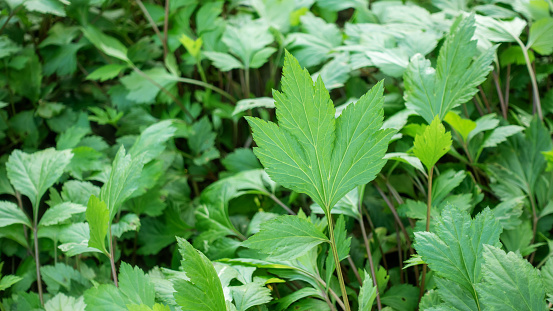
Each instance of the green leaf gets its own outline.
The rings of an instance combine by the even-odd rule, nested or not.
[[[63,202],[52,207],[47,210],[43,215],[39,223],[39,226],[48,226],[55,225],[68,219],[72,217],[72,215],[82,213],[86,211],[86,207],[79,204],[68,202]]]
[[[129,151],[129,155],[131,155],[133,159],[141,159],[145,163],[149,162],[160,155],[165,149],[165,145],[168,140],[173,137],[176,129],[170,120],[166,120],[154,124],[143,130],[134,144]]]
[[[261,169],[262,167],[255,155],[251,149],[240,148],[236,148],[233,152],[228,154],[221,162],[228,171],[234,172],[249,171],[247,170]]]
[[[479,300],[474,286],[481,281],[482,252],[484,248],[484,244],[499,245],[499,236],[502,230],[501,226],[489,209],[485,209],[472,220],[468,213],[450,205],[445,208],[441,216],[435,220],[436,233],[426,232],[415,232],[415,242],[414,247],[428,265],[438,276],[449,279],[471,294],[475,301]]]
[[[64,6],[61,1],[55,0],[28,0],[23,2],[26,9],[32,12],[37,12],[56,15],[62,17],[66,17]]]
[[[183,33],[179,40],[186,49],[194,58],[199,59],[202,45],[203,45],[203,40],[200,38],[194,40]]]
[[[67,265],[63,263],[56,263],[54,266],[50,265],[41,267],[40,270],[44,282],[47,286],[50,293],[55,293],[61,290],[69,291],[73,288],[77,288],[79,285],[86,288],[90,286],[90,281],[83,276],[82,273],[72,267]]]
[[[526,26],[526,21],[520,18],[516,17],[509,21],[498,20],[490,17],[477,15],[476,17],[477,33],[478,36],[487,40],[494,42],[515,42],[519,37]]]
[[[113,236],[120,238],[125,232],[134,231],[139,231],[141,225],[139,217],[136,214],[130,213],[121,217],[117,223],[112,224],[111,231]]]
[[[473,14],[454,24],[441,49],[437,61],[436,69],[432,68],[429,60],[424,59],[422,55],[416,55],[412,58],[408,67],[404,74],[405,94],[406,107],[413,110],[424,118],[429,124],[437,115],[441,120],[452,109],[470,100],[477,91],[477,86],[483,82],[492,68],[489,64],[494,60],[495,47],[484,52],[473,61],[473,57],[477,54],[476,40],[471,40],[474,34],[474,26],[475,20]]]
[[[329,214],[330,210],[339,200],[356,186],[370,182],[385,164],[384,156],[388,142],[394,131],[390,129],[381,130],[383,115],[382,82],[376,85],[355,104],[349,105],[336,120],[334,107],[320,77],[314,85],[306,69],[302,71],[297,61],[287,51],[283,72],[282,87],[283,93],[274,90],[274,97],[276,101],[276,112],[279,125],[250,117],[246,118],[253,130],[254,139],[258,146],[254,151],[274,181],[297,192],[306,193]]]
[[[527,47],[531,47],[533,49],[538,53],[542,55],[550,55],[553,51],[553,36],[550,34],[553,33],[553,18],[549,17],[538,20],[531,25],[530,30],[529,38],[527,43]]]
[[[150,80],[146,78],[142,75],[135,71],[128,75],[120,79],[121,82],[129,92],[125,98],[139,104],[149,104],[154,102],[160,91],[159,86],[169,89],[176,84],[175,77],[162,67],[155,67],[142,72],[158,85],[153,84]]]
[[[313,224],[306,220],[296,216],[285,215],[261,224],[261,230],[246,241],[242,243],[242,246],[257,249],[264,253],[268,254],[274,259],[290,260],[299,257],[321,243],[328,242],[328,238],[318,229]]]
[[[538,311],[543,311],[548,309],[546,306],[544,286],[540,278],[537,270],[527,261],[522,258],[521,255],[512,252],[506,253],[502,250],[491,245],[485,245],[483,254],[484,258],[484,262],[482,269],[484,276],[484,282],[477,285],[477,290],[483,304],[486,309],[507,310],[514,310],[521,311],[525,310]]]
[[[419,293],[419,289],[411,284],[401,284],[397,285],[394,285],[381,296],[381,300],[382,304],[389,306],[396,310],[414,311],[418,305]]]
[[[69,150],[57,151],[51,147],[47,149],[30,154],[25,153],[19,150],[15,150],[10,156],[6,165],[8,177],[14,188],[29,198],[33,206],[34,217],[38,217],[38,208],[40,201],[45,192],[61,177],[65,168],[69,163],[73,155]]]
[[[120,72],[127,68],[127,66],[126,65],[118,64],[109,64],[98,68],[91,73],[85,78],[88,80],[98,80],[102,82],[112,79],[119,75]]]
[[[256,282],[252,282],[241,286],[235,286],[229,287],[237,310],[240,311],[247,311],[250,307],[265,304],[272,300],[271,291],[262,283]]]
[[[125,300],[118,289],[118,288],[111,284],[102,284],[97,287],[89,288],[84,294],[84,300],[87,306],[94,306],[94,311],[127,311]]]
[[[359,305],[359,311],[363,311],[371,309],[377,293],[377,289],[374,285],[370,274],[364,271],[365,276],[360,290],[358,299]]]
[[[187,279],[178,279],[174,281],[174,287],[175,291],[174,296],[177,303],[184,311],[221,311],[226,310],[226,305],[221,282],[211,261],[200,252],[195,249],[184,239],[177,237],[178,246],[182,257],[181,268],[186,274]]]
[[[59,293],[46,302],[44,306],[46,311],[85,311],[85,307],[86,307],[83,296],[76,298],[70,296],[66,296],[64,293]]]
[[[275,108],[274,99],[269,97],[261,97],[257,98],[252,98],[239,100],[236,104],[235,108],[233,112],[233,116],[245,111],[252,109],[261,107],[266,108]]]
[[[490,136],[487,137],[483,143],[482,147],[494,147],[505,141],[509,137],[523,131],[524,129],[523,127],[515,125],[509,125],[507,126],[502,126],[495,129],[491,132]]]
[[[420,159],[421,161],[427,168],[430,171],[440,158],[450,150],[452,142],[450,133],[445,131],[445,128],[437,116],[436,116],[429,126],[426,127],[423,133],[415,137],[413,151],[416,157]]]
[[[88,25],[84,27],[83,26],[82,30],[85,37],[97,48],[103,52],[108,55],[119,59],[125,62],[131,62],[127,56],[127,48],[118,40],[114,38],[103,33],[92,25]]]
[[[86,213],[86,218],[88,222],[89,226],[90,234],[90,238],[88,242],[88,247],[93,247],[101,251],[105,254],[108,255],[105,245],[106,236],[108,231],[110,219],[109,218],[109,211],[104,201],[102,201],[97,197],[95,195],[91,195],[87,206]]]
[[[224,72],[229,71],[233,69],[243,69],[244,67],[240,61],[231,55],[226,53],[217,52],[211,51],[207,51],[202,54],[213,62],[213,66],[217,67],[219,69]]]
[[[32,226],[29,219],[21,209],[15,204],[11,202],[5,201],[0,201],[0,227],[8,226],[14,224],[21,224],[25,225],[30,228],[32,228]]]
[[[230,51],[232,53],[239,58],[245,69],[260,67],[276,49],[272,48],[269,50],[263,48],[272,43],[274,39],[270,32],[268,26],[260,21],[247,21],[245,20],[241,22],[239,27],[229,24],[226,26],[225,31],[221,39],[226,44]],[[261,55],[255,56],[261,52]]]
[[[155,302],[155,288],[149,277],[145,275],[141,269],[137,267],[133,267],[126,263],[122,262],[119,273],[119,289],[123,295],[125,295],[128,299],[129,303],[133,303],[139,305],[143,304],[149,307],[153,307]]]
[[[320,297],[321,293],[317,290],[311,287],[304,287],[292,293],[280,298],[276,301],[278,305],[275,307],[275,311],[289,310],[287,308],[293,303],[303,298],[311,296]]]
[[[456,112],[451,111],[447,113],[444,119],[456,132],[460,134],[464,142],[467,142],[470,132],[476,128],[476,123],[469,119],[464,119],[460,117]]]
[[[113,162],[111,172],[108,180],[101,189],[100,196],[100,200],[104,201],[109,211],[109,221],[111,222],[116,214],[119,210],[123,202],[132,195],[134,191],[138,189],[139,184],[139,180],[143,166],[141,159],[133,158],[130,154],[126,154],[124,146],[121,146],[119,149]]]
[[[3,291],[9,288],[14,284],[22,280],[23,278],[13,275],[5,275],[7,276],[3,276],[0,281],[0,291]]]

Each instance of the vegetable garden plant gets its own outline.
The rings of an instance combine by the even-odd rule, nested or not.
[[[553,87],[553,3],[549,0],[454,1],[288,0],[211,1],[187,0],[5,0],[0,5],[0,308],[6,310],[155,310],[240,311],[255,310],[550,310],[553,306]]]

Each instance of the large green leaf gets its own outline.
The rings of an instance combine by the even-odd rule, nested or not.
[[[177,303],[183,311],[222,311],[227,310],[221,282],[211,261],[184,239],[177,237],[180,252],[183,258],[181,262],[182,269],[186,274],[187,279],[179,279],[175,280],[173,285],[175,290],[174,296]]]
[[[140,177],[143,166],[142,159],[133,158],[130,154],[127,155],[123,146],[121,146],[113,162],[111,171],[108,179],[101,189],[100,195],[100,199],[104,201],[109,211],[109,220],[111,221],[120,208],[123,202],[132,195],[135,190],[137,190],[140,183]]]
[[[165,143],[171,138],[172,138],[176,130],[171,121],[166,120],[154,124],[143,130],[137,140],[129,151],[129,155],[131,155],[133,159],[141,159],[143,163],[147,163],[161,154],[165,149]]]
[[[358,299],[359,305],[359,311],[363,311],[371,309],[377,293],[377,289],[374,285],[370,274],[364,271],[365,275]]]
[[[10,156],[6,165],[8,177],[14,188],[29,198],[33,206],[34,217],[38,217],[38,208],[40,201],[45,192],[60,178],[65,168],[69,163],[73,155],[70,150],[58,151],[52,148],[47,149],[30,154],[25,153],[19,150],[15,150]]]
[[[87,306],[94,306],[94,311],[127,311],[126,302],[124,298],[120,292],[118,288],[111,284],[103,284],[96,287],[91,288],[84,293],[84,300]]]
[[[62,293],[59,293],[53,297],[45,303],[45,311],[85,311],[86,306],[84,302],[84,297],[75,298],[70,296],[67,296]]]
[[[278,259],[291,260],[304,254],[321,243],[328,242],[328,238],[310,222],[297,216],[281,216],[277,218],[261,224],[261,230],[246,241],[241,244],[246,247],[258,249],[263,252],[271,255],[271,258]]]
[[[553,32],[553,18],[542,18],[531,25],[530,29],[530,33],[528,41],[527,46],[530,47],[540,54],[545,55],[550,55],[553,51],[553,35],[551,35]]]
[[[272,300],[271,292],[268,288],[264,286],[263,282],[251,282],[244,285],[238,286],[233,286],[229,288],[232,294],[237,311],[247,311],[250,307],[265,304]]]
[[[451,133],[445,131],[445,128],[438,117],[436,116],[429,126],[427,126],[423,133],[415,136],[413,151],[416,157],[420,159],[421,161],[427,168],[430,171],[440,158],[450,150],[452,142],[451,139]]]
[[[120,265],[119,282],[119,289],[128,299],[129,303],[140,305],[145,305],[153,308],[155,301],[155,289],[153,284],[140,268],[131,266],[124,262]]]
[[[297,192],[306,193],[328,213],[339,200],[356,186],[370,182],[385,164],[384,155],[394,130],[381,130],[383,115],[383,85],[379,83],[356,103],[348,106],[335,121],[335,109],[320,77],[314,85],[307,70],[302,70],[298,62],[287,52],[283,71],[282,88],[283,92],[273,91],[276,102],[276,111],[279,125],[256,118],[246,118],[253,129],[254,139],[258,146],[254,151],[274,181]]]
[[[14,224],[23,224],[32,229],[32,226],[29,219],[21,209],[15,204],[11,202],[5,201],[0,201],[0,227],[8,226]]]
[[[486,310],[540,311],[549,310],[546,306],[544,285],[540,279],[538,271],[527,261],[518,254],[512,252],[506,253],[502,250],[496,247],[489,245],[485,245],[483,255],[485,261],[482,267],[484,275],[484,282],[476,286],[482,303]]]
[[[472,220],[468,213],[450,205],[442,212],[442,216],[436,219],[436,233],[430,232],[415,232],[415,242],[414,247],[428,265],[438,276],[448,279],[457,284],[465,291],[471,294],[474,300],[478,301],[475,285],[481,280],[481,266],[483,262],[482,255],[484,244],[499,245],[499,236],[502,230],[501,226],[489,209],[485,209]]]
[[[430,61],[419,54],[413,57],[404,75],[406,106],[420,115],[430,124],[436,115],[441,119],[452,109],[470,100],[477,91],[477,86],[483,82],[492,68],[490,64],[494,59],[495,48],[489,49],[473,60],[477,53],[476,40],[471,40],[474,34],[474,17],[472,15],[454,24],[441,49],[437,61],[436,69],[432,68]]]

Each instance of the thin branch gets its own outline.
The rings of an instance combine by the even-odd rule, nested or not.
[[[237,100],[231,95],[225,91],[213,85],[200,81],[194,79],[178,77],[173,77],[173,79],[180,82],[204,87],[205,88],[210,89],[220,94],[231,101],[232,103],[236,103]]]
[[[181,109],[187,116],[191,121],[194,120],[193,116],[180,100],[179,100],[171,93],[165,88],[161,85],[159,84],[137,67],[133,65],[133,70],[146,79],[151,83],[157,87],[174,101]]]
[[[494,69],[492,74],[494,82],[498,96],[500,104],[500,105],[504,119],[507,119],[507,109],[505,103],[505,102],[501,88],[498,75],[496,71]]]
[[[150,24],[157,36],[161,43],[163,44],[164,40],[162,35],[160,31],[155,22],[143,4],[141,0],[136,0],[137,3],[140,8]],[[164,52],[164,56],[168,55],[167,54],[167,46],[163,45]]]
[[[168,30],[169,14],[170,2],[171,1],[167,0],[165,2],[165,15],[164,17],[163,38],[162,42],[164,51],[164,60],[167,56],[168,50],[167,40],[168,42]]]
[[[296,214],[291,208],[286,205],[273,194],[272,193],[268,193],[268,195],[271,199],[285,210],[291,215],[296,215]]]

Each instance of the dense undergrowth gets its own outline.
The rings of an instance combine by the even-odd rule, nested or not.
[[[553,3],[549,0],[446,1],[286,0],[202,1],[197,0],[7,0],[0,2],[0,310],[214,310],[549,310],[553,301],[553,147],[551,136],[553,108]]]

